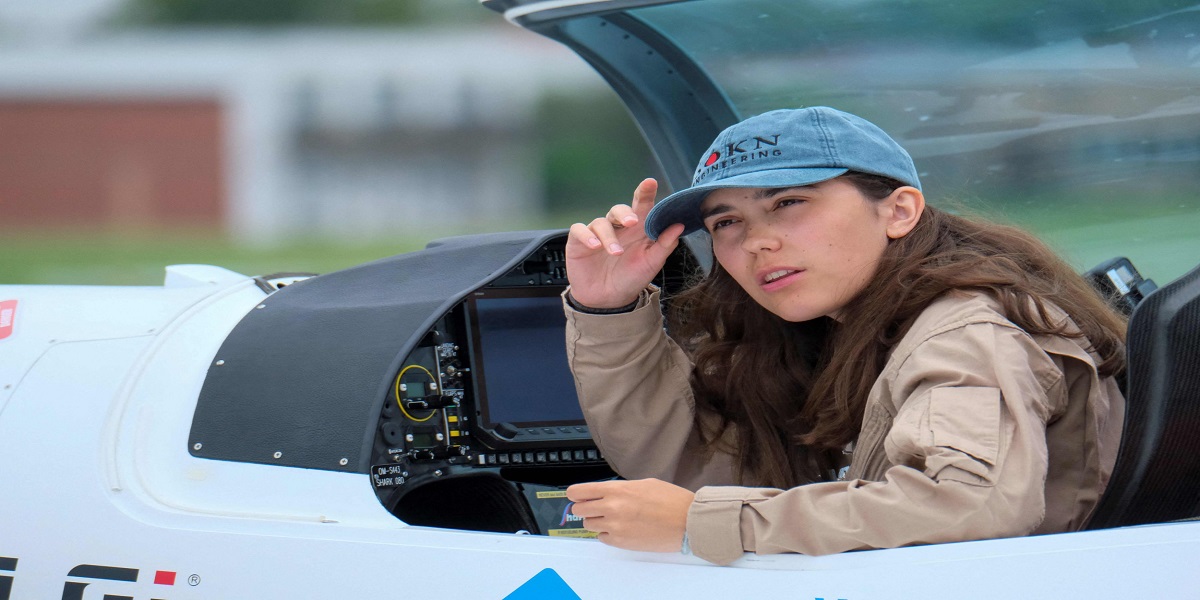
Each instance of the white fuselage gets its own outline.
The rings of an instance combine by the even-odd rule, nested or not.
[[[249,278],[209,266],[172,267],[164,287],[0,286],[0,301],[16,300],[10,335],[0,340],[0,600],[23,599],[130,597],[140,600],[415,597],[503,598],[551,568],[579,598],[739,598],[770,594],[790,598],[1193,598],[1200,587],[1200,522],[842,554],[824,557],[748,555],[732,568],[717,568],[691,556],[622,551],[587,540],[407,527],[381,507],[367,475],[203,459],[188,453],[188,434],[200,389],[226,335],[266,294]],[[550,592],[541,597],[568,598],[569,592]]]

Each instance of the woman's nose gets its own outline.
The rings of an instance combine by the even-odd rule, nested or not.
[[[777,251],[780,247],[780,237],[776,228],[770,223],[760,221],[752,223],[747,221],[744,229],[745,235],[741,245],[745,251],[753,253],[768,251]]]

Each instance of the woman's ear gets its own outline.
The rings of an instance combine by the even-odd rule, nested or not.
[[[923,194],[919,189],[909,186],[903,186],[893,191],[887,202],[891,209],[890,214],[887,218],[886,234],[888,238],[893,239],[901,238],[908,234],[919,222],[925,206],[925,200]]]

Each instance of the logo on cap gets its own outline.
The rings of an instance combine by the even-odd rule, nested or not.
[[[693,179],[693,185],[697,184],[709,175],[727,168],[754,160],[783,157],[783,150],[779,149],[781,134],[771,134],[763,136],[755,136],[724,144],[725,154],[718,150],[712,150],[701,166],[698,167]]]

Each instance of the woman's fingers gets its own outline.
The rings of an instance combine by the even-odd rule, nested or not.
[[[604,534],[610,533],[607,528],[606,521],[603,517],[588,517],[583,519],[582,523],[584,528],[595,533]]]
[[[588,224],[576,223],[570,228],[570,237],[590,249],[595,250],[602,248],[611,255],[623,255],[626,244],[646,236],[641,228],[636,226],[640,224],[653,205],[657,191],[657,181],[648,177],[638,185],[634,192],[632,205],[620,204],[612,206],[604,217],[595,219]],[[620,233],[626,229],[633,229],[636,233],[625,234]],[[624,237],[627,243],[622,243],[619,237]]]
[[[621,228],[632,227],[639,222],[639,218],[630,206],[623,204],[619,204],[612,207],[606,215],[606,219],[616,228]]]
[[[610,533],[609,523],[612,521],[606,517],[607,505],[602,499],[596,499],[576,502],[572,502],[569,509],[571,514],[582,518],[582,523],[584,528],[590,531],[600,533]]]
[[[658,187],[657,181],[652,178],[646,178],[636,187],[633,195],[632,206],[621,204],[614,206],[606,216],[611,222],[621,227],[631,227],[643,221],[645,217],[654,205]]]
[[[568,499],[574,502],[582,502],[590,500],[597,500],[604,497],[607,490],[611,488],[611,482],[601,481],[595,482],[588,482],[570,485],[565,492]]]
[[[577,303],[594,308],[617,308],[635,301],[638,295],[663,267],[667,258],[676,245],[678,235],[666,237],[665,243],[650,241],[641,224],[654,201],[657,185],[653,179],[645,179],[634,191],[633,206],[622,204],[614,205],[605,215],[586,224],[578,223],[571,226],[567,246],[567,276],[572,288],[572,296]]]
[[[609,254],[618,255],[623,254],[624,248],[619,242],[612,224],[603,218],[597,218],[588,224],[576,223],[571,226],[568,235],[568,244],[575,242],[582,245],[587,249],[593,251],[603,249]],[[582,257],[586,254],[576,256]]]
[[[581,259],[601,250],[602,243],[596,234],[586,224],[580,223],[574,223],[566,236],[566,256],[571,259]]]
[[[648,178],[640,182],[634,192],[632,206],[632,210],[638,217],[640,221],[644,219],[654,205],[658,187],[657,181],[652,178]]]
[[[606,505],[603,501],[603,486],[596,486],[595,483],[574,484],[567,489],[567,498],[572,500],[568,507],[570,513],[583,519],[583,527],[588,530],[599,533],[606,533],[604,514]]]
[[[600,241],[602,246],[611,254],[616,255],[623,253],[624,249],[618,240],[613,224],[606,218],[598,218],[589,223],[588,227]]]
[[[594,250],[601,248],[602,242],[589,227],[581,223],[575,223],[570,228],[568,236],[568,243],[574,241],[589,249]]]
[[[574,485],[567,488],[567,497],[574,502],[570,509],[573,514],[584,518],[584,526],[589,530],[609,534],[605,542],[626,549],[658,551],[678,551],[685,530],[687,512],[694,498],[693,492],[663,481],[648,478],[647,480],[598,482]]]
[[[671,252],[673,252],[677,246],[681,235],[685,228],[683,224],[676,223],[665,229],[654,243],[651,250],[654,254],[654,260],[664,263]]]

